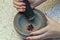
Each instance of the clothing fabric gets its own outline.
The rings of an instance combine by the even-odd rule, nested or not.
[[[50,9],[46,12],[48,16],[59,23],[60,23],[60,4],[56,4],[53,8]]]

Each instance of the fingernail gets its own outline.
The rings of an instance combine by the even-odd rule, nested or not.
[[[22,8],[27,8],[25,6]]]
[[[26,40],[30,40],[30,38],[26,38]]]

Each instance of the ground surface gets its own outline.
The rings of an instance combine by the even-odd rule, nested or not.
[[[13,6],[12,1],[14,0],[0,0],[0,40],[21,40],[21,38],[15,30],[13,24],[13,20],[15,16],[17,13],[17,11],[13,8],[12,4]],[[49,0],[47,1],[38,7],[36,8],[38,9],[42,11],[42,12],[46,12],[46,10],[53,7],[57,2],[56,0]],[[60,17],[58,18],[59,20]],[[46,4],[45,5],[45,3],[46,3]],[[49,13],[49,15],[50,15],[50,14]],[[57,20],[57,21],[58,21],[58,20]]]

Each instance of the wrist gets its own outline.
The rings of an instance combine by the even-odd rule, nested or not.
[[[36,7],[40,5],[41,4],[47,0],[34,0],[34,4],[33,2],[32,6]]]

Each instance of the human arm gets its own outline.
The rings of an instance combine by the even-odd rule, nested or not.
[[[15,4],[13,6],[18,10],[16,11],[24,12],[26,8],[25,4],[26,5],[23,1],[25,0],[13,0],[13,4]],[[28,0],[30,4],[32,9],[44,2],[47,0]]]
[[[60,36],[60,24],[51,19],[46,15],[46,17],[48,21],[48,25],[41,29],[34,32],[31,32],[29,36],[30,37],[25,38],[27,39],[32,40],[39,40],[49,38],[59,38]]]

